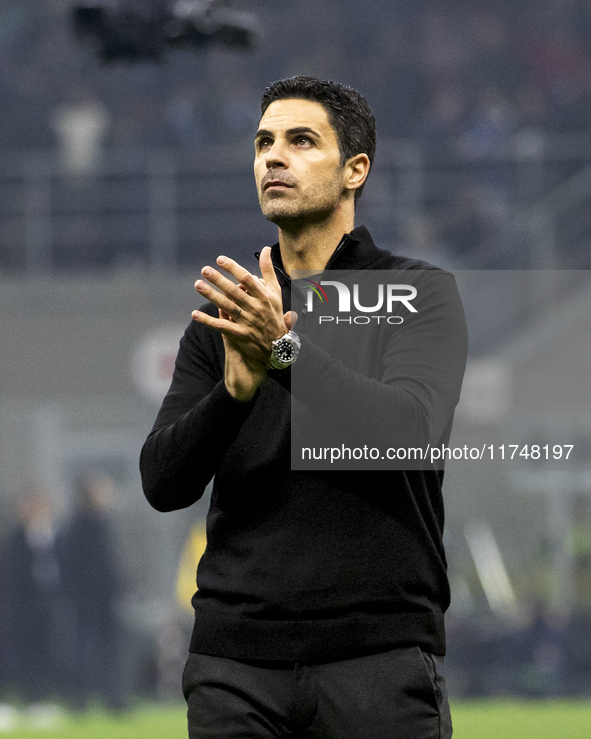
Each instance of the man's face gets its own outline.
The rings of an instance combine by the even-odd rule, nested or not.
[[[279,226],[287,227],[291,224],[302,224],[322,221],[336,210],[344,193],[344,168],[341,164],[340,153],[336,134],[329,122],[327,113],[320,103],[298,99],[281,99],[270,104],[260,122],[255,141],[255,154],[254,169],[260,206],[265,217]]]

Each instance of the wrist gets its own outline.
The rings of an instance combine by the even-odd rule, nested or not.
[[[235,400],[242,403],[250,402],[254,397],[258,391],[261,382],[245,384],[240,382],[233,382],[229,379],[225,379],[225,386],[227,391],[231,396]]]

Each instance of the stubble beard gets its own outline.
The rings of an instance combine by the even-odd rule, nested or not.
[[[308,225],[318,224],[329,219],[339,205],[340,194],[335,187],[323,187],[308,193],[304,203],[295,200],[290,202],[290,198],[282,195],[268,199],[260,198],[261,210],[266,219],[278,226],[281,230],[290,231],[300,230]]]

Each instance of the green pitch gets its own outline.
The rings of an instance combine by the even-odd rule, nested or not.
[[[23,713],[15,721],[16,728],[0,730],[0,736],[12,739],[83,739],[174,739],[178,737],[186,739],[186,710],[180,703],[178,707],[144,706],[125,713],[121,716],[115,717],[100,711],[93,711],[81,716],[66,713],[59,716],[39,718],[31,717]]]
[[[504,701],[452,702],[452,711],[454,722],[454,739],[588,739],[591,735],[591,702],[546,701],[530,702]],[[138,708],[116,719],[99,712],[89,713],[83,717],[63,716],[59,728],[24,727],[24,718],[21,728],[0,731],[0,735],[16,739],[104,739],[177,739],[186,739],[185,710],[182,705],[175,707],[161,707],[157,706]]]
[[[452,703],[452,716],[454,724],[454,739],[589,739],[591,735],[591,701],[499,701]]]

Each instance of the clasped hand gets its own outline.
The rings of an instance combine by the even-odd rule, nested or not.
[[[196,309],[192,314],[193,319],[218,331],[245,357],[265,365],[269,361],[272,342],[286,333],[295,324],[296,316],[290,312],[284,313],[281,291],[271,259],[271,247],[266,247],[261,251],[260,264],[262,279],[256,276],[228,257],[220,256],[216,261],[219,267],[237,280],[238,284],[208,265],[202,269],[201,273],[205,280],[197,280],[195,287],[200,294],[218,307],[219,318],[213,317]]]

